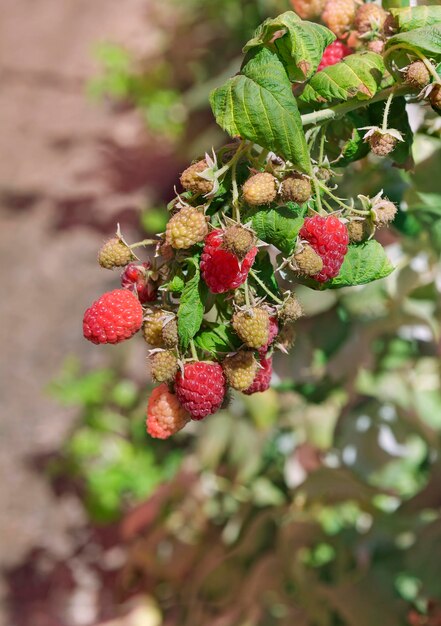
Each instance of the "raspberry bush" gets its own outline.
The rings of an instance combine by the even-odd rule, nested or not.
[[[297,321],[303,308],[296,295],[297,285],[320,291],[363,286],[388,276],[394,268],[383,247],[381,230],[390,226],[399,210],[379,189],[371,198],[361,193],[348,198],[338,185],[340,171],[370,153],[403,169],[411,166],[413,137],[406,106],[411,101],[440,114],[441,7],[391,8],[348,0],[331,0],[314,4],[311,16],[306,3],[291,3],[295,9],[263,23],[244,47],[244,58],[239,73],[211,93],[210,103],[217,123],[231,138],[225,145],[201,155],[182,172],[174,200],[169,205],[170,218],[164,233],[153,239],[129,245],[120,232],[102,247],[98,260],[104,269],[123,268],[121,289],[105,294],[84,314],[84,337],[95,343],[115,343],[128,339],[140,330],[151,350],[150,358],[154,379],[160,384],[151,402],[149,434],[163,438],[181,429],[190,419],[201,420],[226,405],[231,388],[247,394],[260,393],[270,386],[273,352],[287,352],[294,346]],[[152,249],[148,259],[138,260],[134,253],[144,246]],[[305,21],[301,17],[319,17],[324,24]]]

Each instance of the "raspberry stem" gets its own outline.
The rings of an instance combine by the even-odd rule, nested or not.
[[[394,96],[394,91],[392,91],[389,96],[386,102],[385,108],[383,116],[382,126],[382,130],[385,134],[388,128],[388,121],[390,109]]]
[[[138,247],[152,245],[156,245],[160,242],[158,240],[150,239],[146,239],[139,242],[129,245],[128,247],[131,249]]]
[[[303,126],[321,124],[339,118],[352,111],[361,108],[366,107],[366,101],[361,100],[356,102],[347,102],[338,104],[333,107],[302,115],[301,118]],[[408,85],[404,85],[397,88],[394,87],[382,90],[373,97],[369,102],[369,104],[382,101],[387,99],[393,90],[396,96],[410,94],[413,90]]]
[[[352,207],[346,204],[339,198],[332,193],[327,186],[322,184],[321,182],[317,180],[317,185],[330,197],[340,206],[344,209],[347,210],[352,210]]]
[[[283,304],[282,300],[277,297],[274,293],[272,293],[264,283],[264,282],[260,280],[256,273],[253,269],[250,269],[249,273],[253,278],[272,299],[278,304]]]
[[[191,339],[189,343],[192,357],[194,361],[199,361],[199,359],[193,339]]]

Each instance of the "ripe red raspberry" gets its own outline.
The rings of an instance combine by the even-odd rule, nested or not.
[[[251,395],[258,392],[263,392],[269,389],[272,375],[272,357],[268,358],[263,357],[260,361],[260,366],[261,366],[258,370],[254,380],[250,387],[243,392],[247,395]]]
[[[302,228],[299,233],[301,238],[305,239],[322,259],[323,263],[323,269],[312,277],[319,282],[325,282],[337,276],[339,272],[348,248],[349,238],[346,226],[335,216],[332,215],[328,217],[316,216],[306,219]]]
[[[130,263],[125,269],[121,276],[121,286],[124,288],[134,292],[142,304],[143,304],[157,300],[157,288],[155,283],[149,277],[148,271],[151,269],[151,262],[145,262],[141,264]]]
[[[184,427],[190,419],[190,414],[180,405],[176,396],[170,392],[166,384],[162,384],[153,390],[148,402],[146,426],[147,431],[153,438],[165,439],[176,433]]]
[[[320,63],[317,69],[317,73],[318,72],[329,66],[331,66],[339,62],[344,58],[349,55],[353,53],[353,50],[347,46],[340,40],[336,40],[327,47],[324,52]]]
[[[254,247],[248,252],[241,264],[237,257],[230,251],[223,249],[223,241],[224,231],[218,229],[211,232],[205,239],[205,244],[201,258],[200,266],[203,278],[212,293],[222,293],[237,288],[245,282],[258,250]]]
[[[221,406],[223,402],[226,390],[226,383],[224,374],[220,364],[212,362],[196,362],[186,363],[183,374],[180,370],[177,374],[175,382],[175,386],[177,397],[182,406],[188,411],[194,420],[201,420],[206,416],[215,413]]]
[[[354,19],[356,7],[354,0],[327,0],[324,10],[322,14],[322,19],[326,26],[339,37],[343,36],[349,29]]]
[[[83,320],[83,333],[85,338],[96,344],[100,344],[109,343],[114,344],[130,338],[141,328],[143,316],[143,312],[141,304],[134,294],[125,289],[117,289],[110,292],[105,293],[86,310]]]

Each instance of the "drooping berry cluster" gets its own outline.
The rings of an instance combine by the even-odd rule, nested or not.
[[[170,217],[164,233],[159,238],[128,245],[119,231],[99,250],[99,264],[106,269],[122,268],[121,287],[103,295],[85,312],[83,324],[84,336],[94,344],[120,343],[140,331],[150,349],[149,363],[152,380],[158,385],[152,392],[147,407],[147,431],[153,437],[166,438],[182,429],[191,420],[199,421],[225,407],[231,390],[248,395],[265,391],[270,387],[274,353],[290,351],[295,342],[298,320],[304,313],[294,285],[301,284],[318,289],[329,287],[343,273],[348,252],[372,238],[378,228],[391,225],[398,208],[380,193],[374,199],[359,195],[357,200],[342,200],[336,190],[332,165],[326,154],[326,129],[318,151],[313,138],[309,143],[311,167],[302,167],[241,137],[189,165],[180,176],[181,188],[169,205]],[[291,1],[300,17],[319,18],[340,38],[326,48],[317,72],[337,63],[359,48],[386,40],[387,14],[380,6],[347,0]],[[399,132],[387,126],[387,112],[382,126],[366,127],[365,140],[378,157],[392,153],[403,138]],[[415,60],[403,72],[407,84],[417,90],[425,89],[433,107],[439,106],[440,91],[425,63]],[[150,258],[140,262],[134,251],[140,246],[156,246]],[[287,221],[290,225],[285,232],[280,231]]]

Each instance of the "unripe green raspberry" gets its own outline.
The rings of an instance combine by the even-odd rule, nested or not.
[[[170,382],[174,379],[178,369],[178,359],[175,353],[170,350],[161,350],[150,355],[150,362],[152,379],[157,383]]]
[[[243,350],[231,356],[225,358],[222,364],[227,381],[228,384],[233,388],[239,391],[243,391],[249,388],[254,380],[258,367],[258,363],[252,352]]]
[[[291,4],[295,12],[304,20],[313,20],[321,16],[326,0],[291,0]]]
[[[250,348],[258,349],[266,345],[269,339],[269,314],[266,309],[259,307],[255,307],[239,311],[235,313],[232,319],[232,324],[235,331],[241,340]]]
[[[372,30],[379,30],[383,28],[388,13],[380,6],[373,4],[364,4],[357,9],[354,21],[354,25],[357,31],[362,34],[366,33]]]
[[[428,69],[423,61],[415,61],[408,66],[405,72],[404,77],[405,82],[412,87],[416,89],[421,89],[428,85],[430,81],[430,73]]]
[[[294,322],[300,318],[303,314],[302,307],[296,295],[292,293],[283,304],[280,309],[278,315],[278,319],[284,324],[290,322]]]
[[[295,342],[296,336],[295,328],[293,323],[287,323],[282,329],[279,334],[276,340],[276,344],[282,351],[287,352],[293,347]]]
[[[319,167],[317,170],[316,175],[318,179],[324,182],[328,182],[330,179],[332,175],[332,173],[330,169],[326,167]]]
[[[186,249],[203,240],[208,232],[207,221],[204,214],[193,207],[188,206],[183,208],[171,218],[166,227],[166,243],[177,249]]]
[[[242,190],[243,199],[249,206],[257,206],[269,204],[275,200],[277,195],[277,181],[273,175],[266,172],[265,172],[252,175],[243,185]]]
[[[283,180],[281,187],[281,197],[284,202],[292,201],[298,204],[303,204],[308,201],[311,196],[312,189],[310,180],[305,176],[298,173],[294,173]]]
[[[129,264],[135,258],[131,250],[120,238],[116,237],[107,241],[101,248],[98,255],[98,260],[101,267],[108,269],[112,269],[118,267],[123,267]]]
[[[166,348],[172,348],[178,345],[178,330],[176,317],[175,317],[169,321],[167,321],[163,327],[162,331],[163,343]]]
[[[394,219],[396,215],[397,211],[396,205],[392,202],[386,199],[384,199],[375,204],[373,208],[373,211],[375,215],[374,220],[375,224],[379,227],[386,226],[390,224]]]
[[[157,310],[151,313],[145,320],[143,324],[143,335],[146,342],[153,347],[158,348],[172,348],[176,346],[178,337],[177,332],[177,325],[175,317],[167,311]]]
[[[226,230],[223,237],[223,247],[234,254],[241,261],[245,258],[248,253],[256,244],[256,237],[250,230],[239,225],[233,225]]]
[[[370,229],[368,221],[364,219],[350,221],[347,225],[347,227],[349,238],[349,243],[360,243],[368,239],[370,233]]]
[[[437,111],[441,111],[441,84],[435,84],[432,89],[429,96],[429,100],[433,108]]]
[[[391,135],[387,133],[375,132],[368,138],[368,142],[373,153],[378,156],[384,157],[391,153],[395,148],[397,143],[397,139]]]
[[[243,307],[246,303],[246,299],[244,290],[238,289],[236,290],[235,290],[233,299],[235,304],[239,307]]]
[[[209,194],[213,189],[213,182],[206,180],[198,175],[208,168],[207,161],[204,159],[189,166],[182,174],[180,178],[181,184],[186,191],[190,191],[196,194]]]
[[[323,260],[314,250],[310,245],[304,245],[302,249],[294,254],[294,260],[296,268],[300,274],[308,276],[313,276],[319,273],[323,268]]]
[[[322,20],[330,30],[340,38],[350,29],[355,16],[356,5],[354,0],[327,0],[322,16]]]

